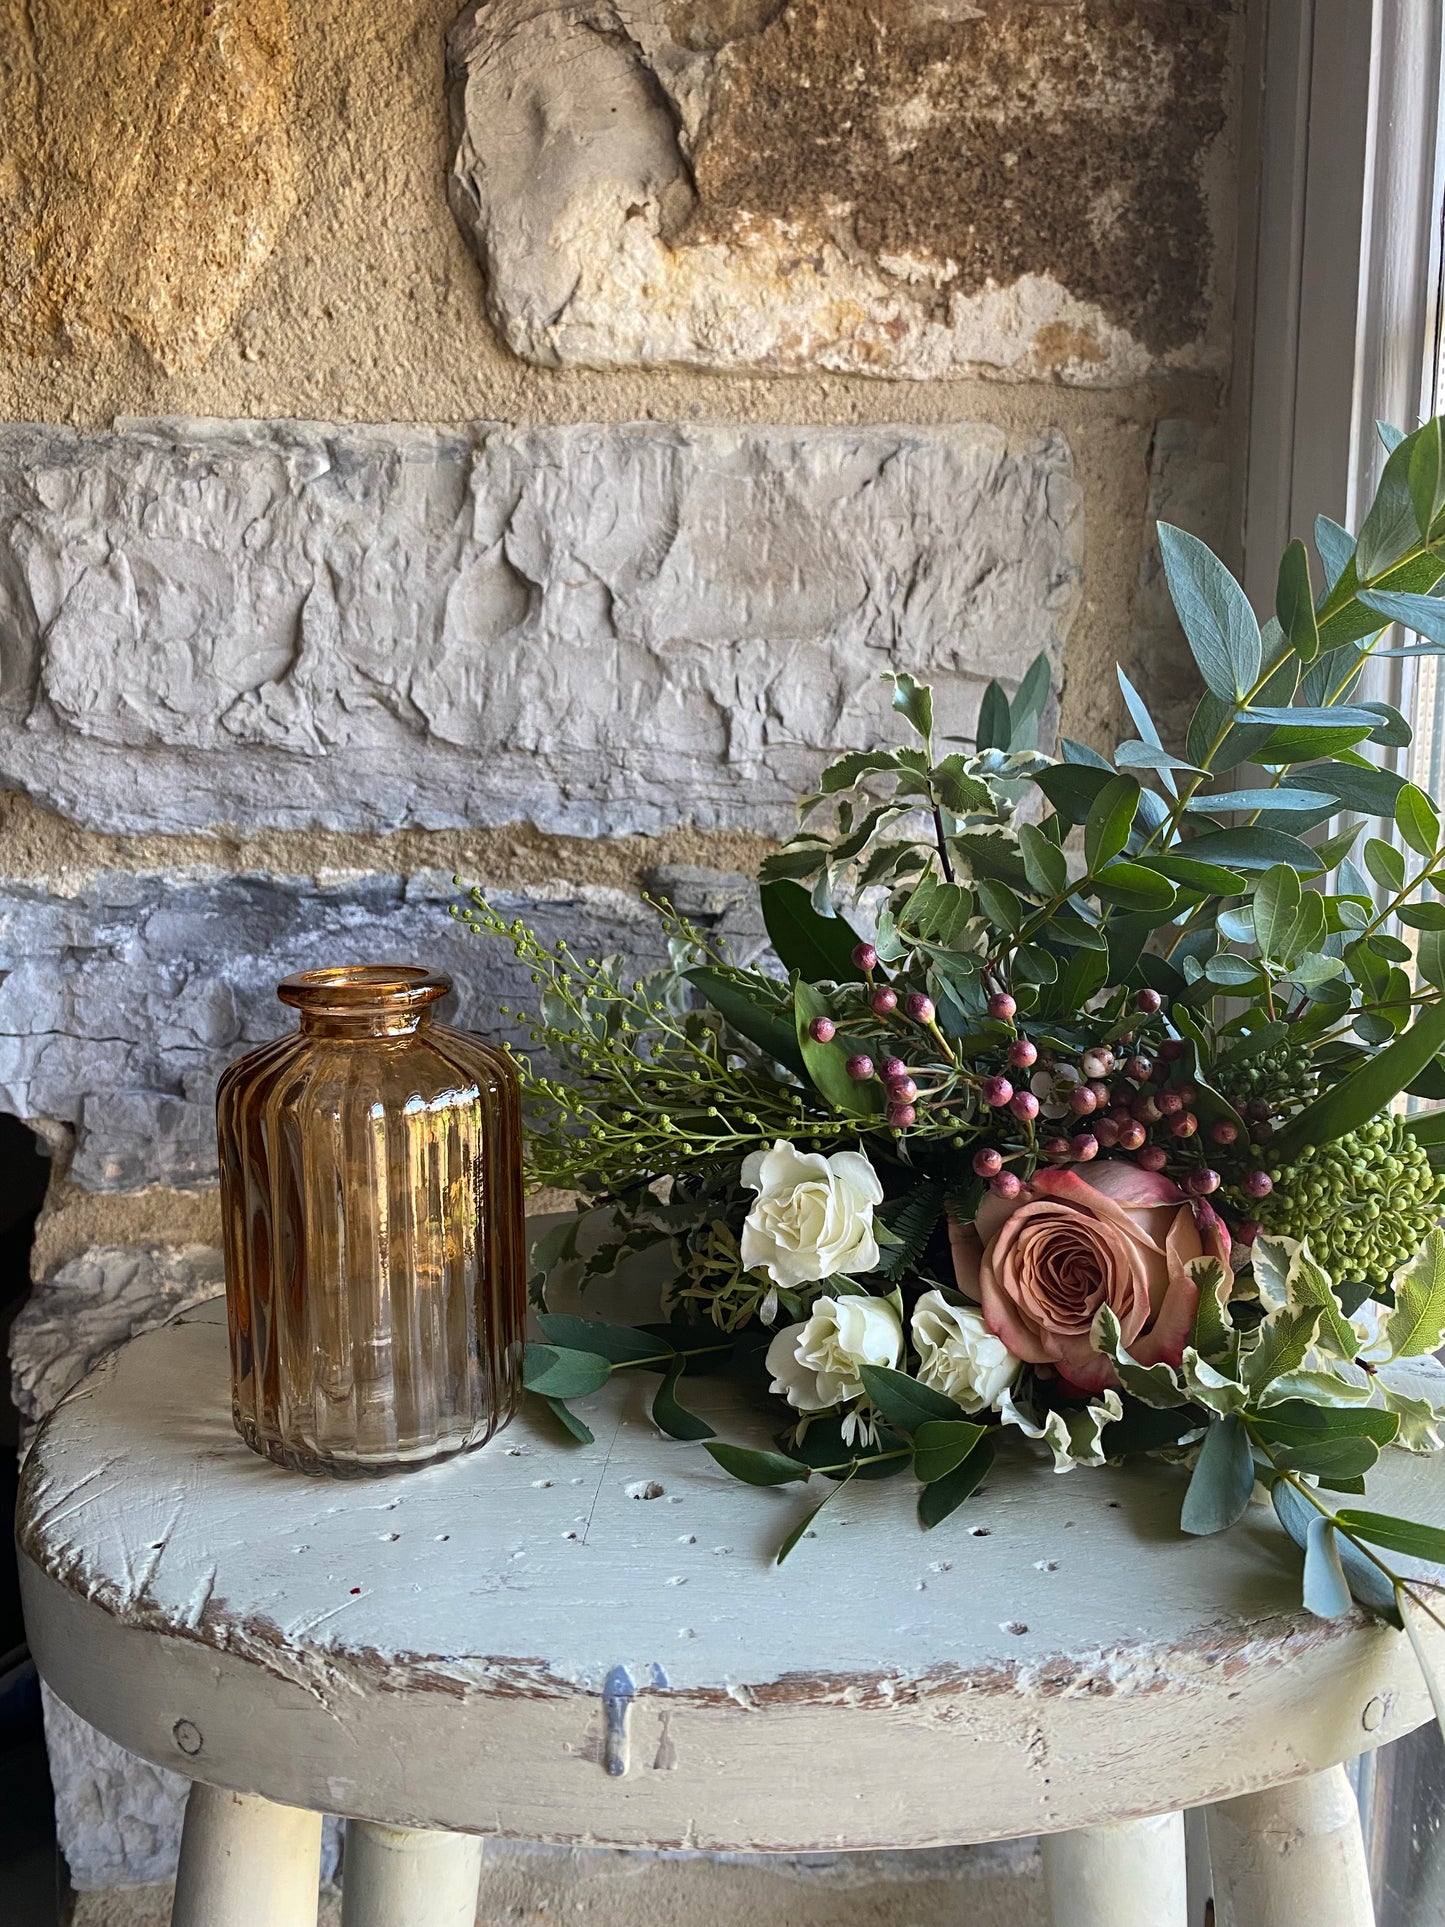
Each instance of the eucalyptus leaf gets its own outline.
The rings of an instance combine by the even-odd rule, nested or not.
[[[1259,627],[1245,594],[1226,567],[1201,540],[1162,521],[1157,529],[1168,588],[1184,632],[1207,688],[1222,699],[1244,700],[1259,680],[1263,655]]]
[[[674,1438],[685,1441],[702,1441],[716,1436],[713,1427],[681,1404],[677,1396],[677,1387],[687,1361],[678,1357],[666,1373],[652,1402],[651,1415],[660,1430]]]
[[[807,1465],[778,1453],[743,1447],[721,1441],[712,1440],[705,1443],[705,1449],[724,1471],[744,1483],[759,1486],[774,1486],[797,1481],[806,1481],[811,1475],[811,1470]]]
[[[595,1443],[595,1435],[582,1419],[572,1412],[562,1399],[544,1396],[544,1402],[564,1429],[574,1441],[583,1444]]]
[[[674,1347],[654,1335],[609,1322],[556,1313],[539,1313],[537,1322],[549,1344],[560,1348],[599,1355],[615,1364],[625,1365],[643,1360],[659,1361],[659,1370]]]
[[[1208,1535],[1231,1527],[1247,1510],[1255,1479],[1253,1455],[1243,1423],[1238,1414],[1230,1414],[1213,1422],[1206,1432],[1183,1504],[1180,1523],[1182,1531],[1194,1535]]]
[[[1324,568],[1328,589],[1333,590],[1353,558],[1355,549],[1354,538],[1345,529],[1325,516],[1321,515],[1316,518],[1314,530],[1316,550]]]
[[[1319,636],[1315,615],[1308,556],[1302,541],[1295,539],[1289,545],[1281,561],[1276,592],[1275,611],[1277,620],[1290,646],[1305,664],[1313,660],[1319,649]]]
[[[523,1357],[523,1382],[526,1388],[547,1397],[562,1400],[585,1396],[606,1384],[611,1376],[612,1364],[607,1358],[597,1353],[541,1344],[525,1345]]]
[[[1340,1562],[1335,1531],[1330,1521],[1321,1513],[1309,1522],[1306,1538],[1303,1584],[1303,1603],[1307,1611],[1321,1618],[1338,1618],[1347,1614],[1353,1609],[1353,1600]]]

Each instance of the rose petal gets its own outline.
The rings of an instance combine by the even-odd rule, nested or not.
[[[977,1304],[981,1299],[980,1270],[983,1242],[979,1231],[973,1223],[961,1223],[949,1221],[948,1231],[956,1282],[959,1290]]]
[[[1044,1169],[1035,1174],[1032,1187],[1041,1194],[1073,1197],[1080,1203],[1090,1203],[1090,1197],[1105,1197],[1120,1205],[1152,1206],[1185,1201],[1185,1194],[1174,1182],[1160,1173],[1146,1171],[1127,1160],[1111,1159],[1093,1165],[1088,1179],[1072,1169]]]
[[[1142,1365],[1164,1363],[1176,1369],[1181,1366],[1184,1351],[1192,1335],[1199,1297],[1198,1285],[1186,1276],[1172,1282],[1151,1328],[1130,1346],[1131,1355]]]

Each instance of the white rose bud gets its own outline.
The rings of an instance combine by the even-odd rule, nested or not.
[[[742,1165],[742,1183],[759,1194],[745,1219],[739,1251],[744,1268],[762,1270],[774,1284],[787,1290],[837,1274],[851,1275],[876,1269],[880,1255],[873,1233],[873,1209],[883,1198],[882,1187],[867,1158],[859,1152],[800,1153],[790,1141],[777,1140],[770,1151],[752,1153]]]
[[[790,1326],[775,1335],[765,1359],[772,1378],[771,1391],[786,1396],[790,1405],[803,1412],[818,1412],[860,1396],[863,1389],[858,1370],[863,1364],[897,1367],[902,1351],[902,1323],[896,1305],[889,1299],[858,1295],[839,1299],[819,1298],[808,1321]]]
[[[921,1295],[912,1314],[911,1334],[920,1359],[918,1380],[954,1399],[969,1414],[995,1406],[1017,1377],[1022,1364],[988,1328],[980,1311],[971,1305],[953,1305],[936,1288]]]

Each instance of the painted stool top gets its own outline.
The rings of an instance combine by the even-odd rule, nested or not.
[[[406,1824],[560,1840],[723,1849],[913,1846],[1049,1831],[1219,1799],[1336,1763],[1422,1723],[1429,1705],[1406,1640],[1360,1615],[1325,1623],[1299,1609],[1300,1557],[1265,1506],[1209,1544],[1178,1534],[1184,1470],[1154,1463],[1056,1476],[1023,1449],[1002,1453],[981,1494],[930,1533],[918,1527],[908,1480],[850,1484],[781,1569],[770,1558],[791,1524],[820,1494],[809,1488],[745,1489],[697,1447],[661,1437],[645,1413],[654,1377],[622,1373],[583,1407],[597,1443],[566,1442],[545,1410],[530,1408],[484,1449],[423,1471],[362,1481],[319,1480],[263,1462],[232,1431],[223,1304],[217,1300],[127,1344],[68,1395],[39,1433],[27,1461],[18,1520],[28,1619],[42,1674],[76,1711],[151,1761],[281,1802]],[[1445,1525],[1445,1469],[1390,1450],[1371,1479],[1369,1504]],[[766,1445],[765,1419],[742,1412],[726,1382],[697,1379],[687,1398],[727,1436]]]

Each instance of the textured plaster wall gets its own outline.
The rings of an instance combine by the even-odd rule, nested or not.
[[[1189,674],[1159,582],[1148,526],[1161,511],[1227,546],[1232,475],[1227,428],[1243,0],[977,0],[953,9],[747,0],[682,0],[648,14],[712,89],[688,138],[693,198],[647,228],[676,253],[706,252],[723,334],[744,309],[739,234],[825,227],[829,263],[903,287],[926,332],[954,282],[992,315],[1022,275],[1050,288],[1026,353],[997,361],[952,347],[881,375],[845,372],[851,354],[774,354],[762,373],[739,353],[698,354],[696,289],[688,294],[686,367],[646,365],[668,329],[574,362],[543,340],[529,362],[504,345],[505,289],[488,281],[447,196],[459,148],[447,98],[447,34],[472,29],[448,0],[0,0],[0,421],[74,430],[104,448],[117,423],[163,418],[380,425],[458,434],[649,423],[689,432],[785,431],[801,449],[814,429],[947,442],[972,423],[1010,450],[1058,449],[1074,504],[1049,566],[1068,589],[1052,615],[1065,732],[1090,741],[1113,725],[1116,655],[1164,710],[1189,701]],[[0,555],[0,708],[18,721],[0,776],[0,925],[41,988],[55,945],[54,1024],[36,1004],[4,1039],[6,1075],[84,1096],[88,1061],[101,1094],[101,1010],[75,1004],[97,904],[112,930],[172,889],[232,901],[260,878],[295,902],[309,882],[347,902],[383,881],[473,876],[526,902],[623,903],[659,871],[706,880],[750,875],[769,825],[653,810],[650,836],[545,815],[523,763],[513,820],[496,804],[397,820],[451,822],[450,828],[319,827],[305,813],[228,828],[222,811],[174,807],[162,785],[143,833],[120,834],[101,780],[83,808],[86,735],[56,735],[76,781],[45,787],[49,711],[30,727],[35,659],[14,599],[36,545]],[[38,1121],[58,1152],[34,1273],[51,1280],[20,1329],[19,1383],[34,1414],[89,1357],[183,1296],[218,1237],[215,1191],[138,1169],[141,1188],[107,1189],[101,1166],[72,1158],[76,1114],[59,1101]],[[157,1876],[154,1862],[128,1858],[116,1807],[72,1805],[65,1824],[89,1884]],[[70,638],[71,683],[106,703],[126,681],[113,632]],[[144,504],[100,497],[91,534],[144,533]],[[139,1822],[169,1839],[174,1800],[139,1787]],[[226,973],[200,938],[186,955],[197,979]],[[263,1019],[247,978],[235,1049]],[[968,528],[918,541],[956,560]],[[162,983],[164,952],[139,949],[132,967]],[[175,1116],[200,1114],[210,1059]],[[156,671],[133,685],[155,724]],[[931,95],[910,108],[911,81],[938,68]],[[1095,337],[1057,328],[1083,303]],[[930,256],[921,280],[909,281],[910,250]],[[204,749],[185,768],[204,791]],[[227,1054],[224,1023],[205,1048]]]

